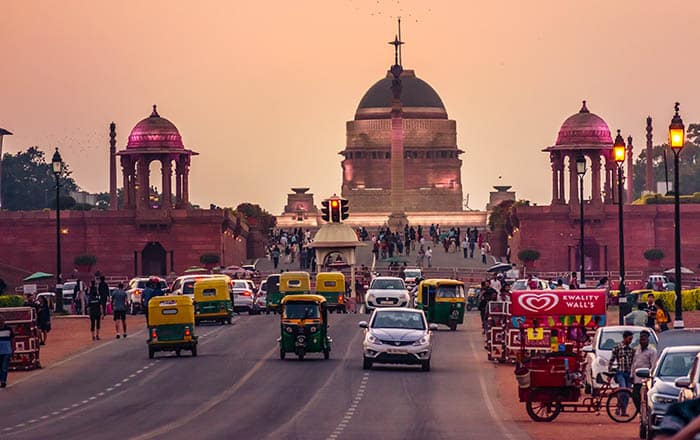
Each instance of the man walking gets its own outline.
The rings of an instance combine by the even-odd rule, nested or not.
[[[9,367],[13,352],[14,334],[13,330],[7,325],[4,316],[0,316],[0,388],[5,388],[6,386]]]
[[[92,281],[87,301],[87,305],[90,321],[90,329],[93,341],[96,340],[100,340],[99,334],[101,318],[102,305],[94,281]]]
[[[426,251],[425,253],[427,260],[429,269],[430,268],[432,267],[432,258],[433,252],[430,246],[428,246]]]
[[[98,285],[98,292],[102,309],[101,313],[103,318],[106,314],[106,309],[107,303],[109,296],[109,287],[105,280],[105,276],[100,276],[100,281]]]
[[[635,350],[634,356],[631,368],[631,372],[635,371],[639,368],[647,368],[651,370],[656,357],[656,351],[654,348],[649,346],[650,333],[646,330],[640,331],[639,341],[639,345]],[[634,375],[633,380],[633,391],[632,395],[635,406],[639,409],[641,398],[642,379]]]
[[[119,324],[121,321],[122,331],[122,335],[125,339],[127,336],[126,323],[127,301],[127,294],[123,289],[124,285],[120,282],[112,295],[111,300],[112,307],[115,325],[116,339],[120,339]]]
[[[615,376],[615,380],[620,387],[632,388],[631,377],[632,367],[634,360],[635,352],[631,345],[633,338],[633,333],[628,330],[623,332],[623,340],[613,348],[611,357],[608,368],[612,372],[616,366]],[[616,415],[626,416],[628,395],[621,394],[618,401],[618,407],[616,410]]]
[[[653,294],[649,293],[647,296],[647,302],[645,311],[647,312],[647,317],[646,326],[652,329],[656,328],[655,327],[655,322],[658,309],[655,303],[655,299]]]
[[[465,236],[463,240],[461,242],[461,246],[463,253],[463,258],[468,258],[468,251],[469,243],[467,237]]]

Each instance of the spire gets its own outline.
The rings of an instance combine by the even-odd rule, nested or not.
[[[399,16],[397,20],[398,20],[398,38],[400,42],[401,40],[401,17]],[[398,55],[398,64],[402,66],[402,50],[401,46],[399,46]]]
[[[152,105],[153,109],[151,114],[150,117],[160,117],[160,116],[157,111],[157,105],[155,104]]]
[[[590,113],[587,107],[587,105],[586,100],[583,100],[582,103],[582,107],[579,113]]]

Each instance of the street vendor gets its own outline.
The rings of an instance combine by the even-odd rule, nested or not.
[[[633,333],[626,329],[623,333],[623,340],[613,348],[609,364],[609,371],[615,371],[615,380],[620,387],[632,388],[631,377],[632,368],[635,352],[631,345],[633,338]],[[617,409],[620,415],[625,416],[624,412],[627,405],[627,395],[621,395],[619,401],[619,405]]]
[[[7,383],[7,379],[9,367],[13,352],[14,333],[12,329],[7,325],[4,317],[0,315],[0,388],[5,388]]]

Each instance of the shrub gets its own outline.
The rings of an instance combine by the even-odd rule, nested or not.
[[[646,260],[653,261],[660,260],[664,258],[664,253],[662,250],[653,248],[655,249],[649,249],[645,251],[643,255]]]
[[[76,256],[73,261],[75,265],[80,266],[91,266],[95,264],[97,260],[97,259],[94,255],[88,254],[82,254],[77,256]]]
[[[220,258],[219,254],[213,253],[206,253],[201,255],[199,261],[203,264],[217,264],[220,262]]]
[[[682,297],[683,311],[691,311],[700,309],[700,289],[694,289],[690,290],[683,290],[681,293]],[[653,293],[656,300],[662,300],[664,304],[670,312],[675,312],[675,304],[676,296],[674,291],[667,291],[653,292]],[[638,297],[638,302],[641,303],[646,302],[647,297],[647,293],[646,293]]]
[[[24,298],[20,295],[2,295],[0,298],[0,307],[18,307],[24,305]]]
[[[533,262],[539,259],[541,255],[539,251],[531,249],[524,249],[519,252],[518,253],[518,258],[522,261],[526,263]]]

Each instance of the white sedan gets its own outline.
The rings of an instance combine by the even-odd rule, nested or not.
[[[360,322],[359,326],[365,329],[365,337],[363,343],[363,369],[370,369],[373,364],[398,364],[421,365],[423,371],[429,371],[432,352],[432,330],[438,329],[436,324],[428,324],[423,311],[405,308],[392,307],[388,308],[376,309],[371,316],[369,323],[365,321]]]

